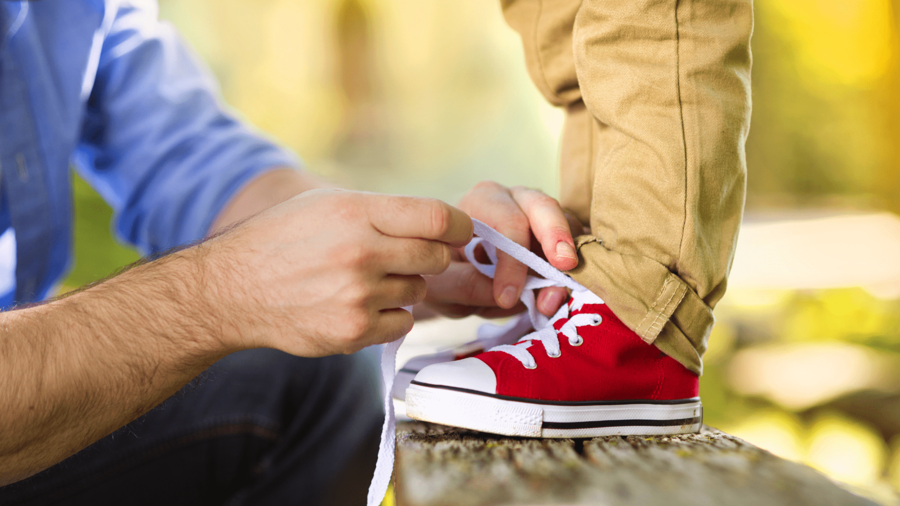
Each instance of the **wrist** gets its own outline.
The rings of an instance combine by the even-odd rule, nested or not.
[[[247,218],[300,194],[310,190],[336,187],[320,177],[306,171],[289,168],[274,168],[255,178],[237,193],[220,213],[208,231],[208,235],[213,235]]]
[[[183,316],[196,325],[198,342],[197,344],[201,352],[219,358],[234,352],[249,348],[244,342],[238,303],[234,296],[235,279],[234,266],[237,262],[229,261],[223,238],[217,238],[176,253],[177,257],[173,259],[176,270],[183,273],[183,297],[191,313]]]

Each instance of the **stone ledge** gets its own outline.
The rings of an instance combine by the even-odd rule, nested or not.
[[[811,468],[779,458],[738,438],[706,426],[700,434],[672,436],[618,436],[578,440],[566,439],[528,439],[497,436],[423,423],[407,422],[398,425],[397,464],[395,471],[395,495],[399,506],[455,506],[560,504],[571,505],[601,505],[782,506],[875,505],[870,501],[853,494]]]

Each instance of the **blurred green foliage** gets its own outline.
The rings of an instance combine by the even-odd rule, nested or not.
[[[74,174],[73,185],[75,208],[74,239],[74,253],[75,259],[72,271],[63,283],[63,292],[106,277],[121,267],[137,260],[139,256],[135,250],[119,243],[111,232],[112,210],[100,196],[78,175]]]

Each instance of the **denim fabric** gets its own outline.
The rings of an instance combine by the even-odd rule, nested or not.
[[[65,273],[70,260],[72,212],[70,165],[75,167],[115,210],[114,229],[119,237],[148,255],[202,238],[220,210],[240,187],[265,170],[280,166],[298,166],[298,159],[237,120],[219,101],[217,86],[208,69],[198,60],[170,25],[159,22],[154,0],[45,0],[38,2],[0,1],[0,190],[5,194],[7,219],[17,234],[16,303],[32,302],[46,297]]]
[[[226,357],[151,412],[59,464],[28,479],[0,488],[0,505],[152,505],[157,506],[325,504],[363,504],[375,462],[383,412],[380,406],[376,354],[370,349],[353,355],[311,359],[294,357],[275,350],[249,350]]]

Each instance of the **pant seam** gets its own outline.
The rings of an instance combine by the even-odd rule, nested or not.
[[[662,286],[661,286],[655,299],[649,310],[639,324],[637,329],[643,329],[646,322],[655,312],[659,313],[657,309],[660,300],[663,296],[667,287],[671,282],[671,278],[667,276]],[[649,333],[649,325],[647,329],[640,332],[641,338],[646,340]]]
[[[660,333],[664,324],[669,318],[669,308],[673,306],[673,301],[681,291],[681,296],[677,298],[679,303],[683,297],[685,292],[677,286],[662,309],[657,315],[653,322],[648,329],[648,334],[654,338]]]
[[[682,95],[681,78],[681,67],[680,63],[681,55],[680,30],[678,12],[680,4],[682,0],[675,0],[674,16],[675,30],[675,83],[679,114],[679,123],[681,128],[683,153],[683,167],[684,181],[683,218],[682,229],[680,234],[678,250],[678,258],[681,259],[683,248],[688,216],[688,163],[687,144],[684,114],[684,103]]]
[[[661,330],[663,323],[669,319],[668,309],[672,307],[672,303],[676,296],[681,292],[680,301],[684,295],[683,287],[676,287],[672,292],[664,304],[660,305],[660,301],[666,292],[667,288],[673,281],[673,275],[669,274],[661,287],[653,304],[650,309],[637,327],[640,332],[641,338],[647,342],[652,342]],[[654,318],[650,325],[644,328],[646,322],[652,315]]]

